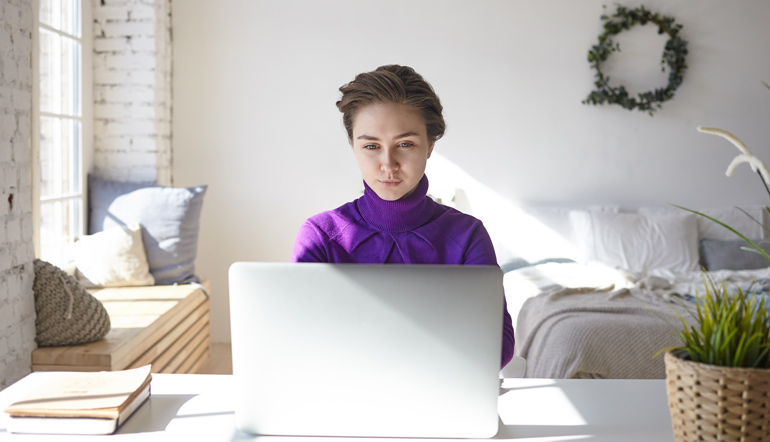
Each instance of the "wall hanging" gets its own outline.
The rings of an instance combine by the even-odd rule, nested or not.
[[[686,67],[685,58],[688,52],[687,42],[678,35],[683,26],[676,23],[673,17],[653,13],[642,6],[633,9],[618,5],[616,11],[613,15],[602,14],[604,32],[599,35],[599,42],[588,51],[588,61],[596,72],[594,84],[596,88],[582,103],[596,105],[606,103],[619,105],[629,110],[635,109],[647,112],[652,116],[656,110],[660,109],[662,103],[673,98],[675,90],[681,85]],[[610,78],[601,71],[601,64],[608,59],[613,52],[621,50],[619,44],[613,41],[614,36],[639,24],[645,26],[649,21],[658,26],[658,34],[666,33],[670,37],[665,46],[661,61],[661,68],[664,72],[667,64],[670,71],[667,86],[650,91],[640,92],[636,97],[630,96],[624,85],[614,86],[609,85]]]

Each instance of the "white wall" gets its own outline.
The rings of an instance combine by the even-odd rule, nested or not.
[[[171,68],[171,0],[123,0],[107,2],[100,0],[92,0],[90,5],[93,9],[93,83],[94,99],[93,114],[94,128],[93,145],[95,166],[93,172],[100,176],[122,181],[153,182],[163,185],[172,185],[171,117],[172,113]]]
[[[14,0],[0,3],[0,358],[0,390],[31,372],[31,354],[35,347],[35,313],[33,292],[34,272],[33,268],[34,250],[32,235],[32,165],[31,144],[33,75],[31,63],[33,51],[32,33],[34,28],[33,0]]]
[[[488,226],[501,226],[491,205],[555,205],[618,204],[628,206],[674,203],[695,206],[765,203],[758,180],[744,169],[729,180],[723,173],[736,151],[723,140],[695,132],[697,125],[712,125],[733,131],[760,155],[770,159],[769,135],[770,94],[759,81],[770,81],[770,26],[770,3],[762,0],[649,0],[644,5],[655,12],[672,15],[684,26],[681,36],[689,41],[688,72],[675,97],[654,117],[613,106],[591,107],[580,104],[593,87],[586,53],[601,31],[602,0],[426,0],[224,1],[188,0],[173,3],[174,77],[174,176],[176,185],[208,184],[197,263],[199,272],[212,280],[212,340],[229,341],[226,271],[237,260],[287,261],[297,229],[304,218],[357,197],[362,185],[335,106],[339,87],[359,73],[390,63],[411,65],[433,85],[444,103],[448,129],[429,165],[428,177],[441,177],[440,165],[461,171],[431,182],[435,189],[460,187],[474,211]],[[614,77],[631,89],[646,90],[666,84],[658,65],[664,39],[649,25],[618,36],[624,51],[612,58]]]

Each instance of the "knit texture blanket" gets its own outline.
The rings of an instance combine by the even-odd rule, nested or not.
[[[682,345],[677,335],[682,326],[679,314],[689,322],[693,320],[685,308],[695,309],[694,296],[705,294],[704,275],[700,272],[673,273],[665,269],[657,269],[645,274],[629,273],[598,264],[588,265],[573,263],[549,263],[520,269],[506,273],[504,281],[509,310],[515,321],[516,345],[515,354],[527,359],[527,377],[548,378],[665,378],[663,357],[652,358],[660,349]],[[725,284],[730,292],[737,288],[750,291],[770,289],[770,268],[750,270],[722,270],[708,273],[713,280]]]
[[[526,377],[539,378],[649,379],[665,379],[663,356],[653,357],[659,350],[682,344],[676,333],[682,326],[677,314],[690,319],[686,310],[668,296],[662,296],[654,290],[638,287],[615,290],[611,288],[570,288],[556,285],[547,288],[539,295],[526,300],[520,312],[517,324],[517,354],[527,359]]]

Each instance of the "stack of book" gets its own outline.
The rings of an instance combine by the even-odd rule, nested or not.
[[[49,378],[4,410],[10,417],[7,431],[14,433],[59,434],[112,434],[139,408],[150,395],[151,367],[147,365],[136,369],[110,372],[67,372],[51,373]]]

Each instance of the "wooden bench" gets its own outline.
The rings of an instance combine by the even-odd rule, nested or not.
[[[103,303],[110,317],[112,328],[104,339],[88,344],[73,346],[39,348],[32,353],[32,371],[114,371],[151,364],[153,373],[195,373],[210,357],[209,297],[197,285],[179,285],[93,289],[88,291]],[[203,282],[206,292],[210,292],[208,282]]]

